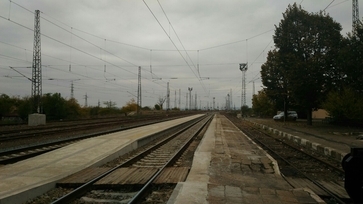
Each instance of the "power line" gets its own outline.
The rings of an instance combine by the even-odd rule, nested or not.
[[[43,17],[41,17],[41,18],[54,25],[65,31],[70,33],[75,36],[100,49],[130,64],[136,66],[134,67],[138,67],[139,66],[135,64],[118,56],[117,56],[110,52],[81,37],[73,33],[53,22]],[[123,70],[133,74],[138,75],[125,69],[120,66],[111,63],[105,60],[99,58],[91,54],[85,52],[78,49],[73,46],[67,44],[55,39],[45,35],[44,36],[49,38],[60,43],[78,51],[82,52],[102,61],[110,64]],[[88,33],[90,32],[83,31],[79,29],[74,28],[60,21],[58,21],[65,25],[70,27],[72,30],[74,29],[79,31],[101,39],[108,40],[98,36]],[[115,41],[114,40],[110,40],[111,42],[115,42],[117,43],[126,45],[139,48],[142,49],[148,49],[149,48],[145,48],[128,44]],[[34,14],[35,13],[19,4],[15,3],[14,4],[29,12]],[[6,19],[12,22],[22,26],[21,24],[18,23],[9,19]],[[25,26],[22,27],[24,27],[30,30],[32,30],[32,29]],[[153,82],[156,84],[159,85],[161,84]],[[147,72],[149,71],[141,68]],[[143,77],[144,79],[148,80],[147,78]],[[7,18],[2,17],[5,19]],[[154,81],[149,80],[152,82]],[[43,13],[45,12],[40,12]]]
[[[161,24],[160,22],[150,8],[145,1],[146,0],[143,0],[144,3],[147,7],[151,13],[162,29],[174,46],[178,51],[178,52],[183,59],[186,63],[195,76],[196,76],[205,92],[207,92],[205,86],[201,80],[200,81],[199,77],[193,70],[190,66],[188,62],[184,57],[174,42],[164,28]]]
[[[66,26],[67,26],[73,29],[78,31],[89,35],[100,39],[104,39],[108,41],[124,45],[141,49],[148,50],[150,49],[138,46],[125,43],[116,41],[114,40],[104,38],[90,33],[91,32],[84,31],[69,25],[57,19],[52,17],[41,11],[41,13],[61,23]],[[23,9],[33,14],[35,13],[29,9],[25,8],[27,7],[21,6],[21,5],[17,3],[12,0],[10,0],[10,6],[12,2],[13,3]],[[42,18],[44,19],[43,16]],[[10,17],[9,18],[10,20]]]
[[[251,37],[245,39],[232,42],[218,45],[214,46],[201,49],[199,50],[202,51],[206,50],[220,47],[229,45],[238,43],[246,41],[257,37],[261,35],[265,34],[274,30],[275,29],[270,29],[270,30],[263,32]]]
[[[130,71],[123,68],[122,67],[115,64],[107,61],[87,52],[61,41],[47,35],[43,34],[40,34],[43,36],[47,38],[52,40],[69,47],[80,52],[85,54],[89,56],[99,60],[107,63],[111,65],[121,69],[132,74],[137,76],[138,75]],[[17,25],[18,25],[31,31],[35,31],[33,29],[19,23],[10,19],[6,19],[5,17],[0,15],[0,18],[2,18]],[[165,87],[160,84],[148,79],[144,77],[143,78],[152,82],[160,86]],[[94,45],[101,49],[104,50],[96,45]],[[92,44],[94,43],[89,42]],[[58,27],[62,28],[59,26],[58,26]],[[111,52],[110,54],[112,54]]]
[[[135,66],[139,66],[135,64],[118,56],[117,56],[112,53],[111,53],[97,45],[85,39],[80,36],[75,34],[72,32],[71,32],[64,28],[50,21],[49,20],[42,17],[42,19],[43,19],[48,22],[67,32],[71,34],[88,43],[96,47],[105,52],[107,52],[107,53],[112,55],[128,63]],[[103,60],[101,59],[101,61],[105,61]],[[127,69],[126,71],[128,71]]]
[[[329,3],[328,6],[323,9],[324,12],[335,0],[331,0],[333,1]]]
[[[192,63],[194,67],[196,70],[197,71],[198,71],[193,61],[190,57],[184,46],[179,37],[173,26],[168,17],[162,6],[159,1],[160,0],[157,0],[159,5],[161,8],[171,27],[178,39],[183,48],[183,49],[187,55],[189,59]],[[198,73],[199,75],[199,72]],[[200,78],[200,75],[199,76]]]

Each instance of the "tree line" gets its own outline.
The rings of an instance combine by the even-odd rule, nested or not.
[[[331,17],[323,11],[315,13],[309,13],[295,3],[287,8],[281,21],[275,27],[273,38],[275,48],[268,52],[267,60],[261,67],[261,77],[264,88],[257,94],[253,96],[253,106],[254,112],[260,115],[273,115],[278,110],[284,110],[286,115],[287,110],[296,110],[303,111],[306,115],[308,124],[312,125],[312,111],[321,108],[325,109],[336,122],[363,124],[363,26],[359,23],[345,38],[341,34],[342,26]]]
[[[99,117],[119,115],[126,115],[132,112],[137,112],[138,105],[133,98],[120,108],[116,107],[116,103],[111,101],[104,101],[103,104],[107,107],[94,106],[96,107],[81,107],[78,103],[74,98],[68,99],[63,98],[60,93],[46,93],[41,98],[41,113],[47,114],[46,115],[47,120],[77,119],[84,118]],[[21,98],[17,97],[11,97],[5,94],[0,94],[0,121],[4,118],[11,118],[14,120],[23,121],[27,120],[28,115],[35,112],[33,103],[34,103],[33,97],[25,97]],[[142,110],[151,110],[147,107],[143,107]]]

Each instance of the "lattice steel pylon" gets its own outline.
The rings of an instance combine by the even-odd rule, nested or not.
[[[140,112],[140,109],[142,104],[141,93],[141,66],[139,66],[138,69],[138,84],[137,99],[137,114],[141,113]]]
[[[355,29],[360,20],[359,19],[359,11],[358,0],[352,0],[352,30],[356,30]]]
[[[42,112],[41,104],[42,90],[42,80],[41,59],[41,47],[40,20],[40,11],[36,9],[35,13],[34,30],[34,43],[33,52],[32,73],[32,96],[34,101],[33,106],[33,111],[37,111],[35,112],[40,113]]]
[[[242,72],[242,83],[241,100],[241,109],[242,107],[242,106],[246,106],[246,81],[245,74],[247,70],[247,63],[241,63],[239,68]]]
[[[358,0],[352,0],[352,22],[353,30],[354,28],[359,21],[359,11]]]

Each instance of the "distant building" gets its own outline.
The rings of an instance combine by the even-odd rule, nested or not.
[[[326,117],[330,117],[329,116],[328,112],[323,109],[318,109],[317,111],[313,111],[312,114],[312,118],[315,119],[325,119]]]

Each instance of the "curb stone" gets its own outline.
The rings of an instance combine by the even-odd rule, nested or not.
[[[342,152],[330,147],[325,147],[322,145],[318,143],[293,135],[289,133],[285,132],[269,127],[266,125],[260,124],[255,122],[249,121],[250,122],[256,126],[263,129],[268,131],[282,138],[286,138],[291,141],[300,146],[303,146],[309,149],[329,157],[335,160],[340,162],[347,153],[346,152]]]

